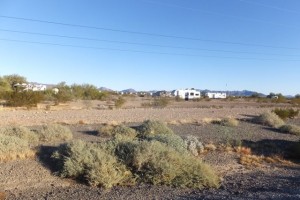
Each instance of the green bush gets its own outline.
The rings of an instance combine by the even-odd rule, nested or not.
[[[300,136],[300,127],[296,125],[291,125],[287,124],[289,125],[284,125],[279,128],[280,131],[284,133],[287,133]]]
[[[17,107],[22,107],[24,106],[29,107],[36,107],[38,103],[42,102],[44,100],[44,96],[42,92],[27,91],[24,91],[20,92],[7,92],[5,96],[6,103],[8,106]]]
[[[52,124],[50,125],[46,125],[42,126],[41,130],[38,131],[39,136],[41,141],[47,142],[64,141],[71,140],[73,137],[73,135],[71,131],[68,127],[58,124]]]
[[[139,132],[138,136],[141,137],[145,137],[149,135],[166,134],[174,134],[172,130],[164,123],[159,121],[147,120],[148,121],[144,121],[138,128],[138,132]]]
[[[208,187],[219,187],[219,179],[209,166],[192,156],[187,154],[183,154],[168,146],[158,141],[153,141],[149,142],[145,141],[139,142],[133,141],[131,142],[120,143],[116,151],[116,155],[125,163],[130,167],[134,174],[136,174],[141,182],[157,185],[167,185],[177,187],[201,188]]]
[[[133,129],[124,125],[119,125],[115,126],[111,125],[103,125],[98,131],[99,135],[118,137],[122,137],[135,138],[137,136],[137,132]]]
[[[5,127],[1,127],[0,130],[0,134],[10,136],[14,136],[27,141],[31,143],[35,143],[39,141],[39,139],[38,135],[34,132],[25,127],[19,126],[7,126]]]
[[[283,120],[276,115],[275,113],[271,112],[266,112],[254,118],[253,119],[254,122],[257,123],[268,126],[275,128],[279,128],[281,126],[285,124]]]
[[[172,148],[181,153],[188,153],[188,151],[187,147],[188,147],[187,143],[179,136],[175,134],[166,134],[168,135],[162,134],[159,134],[155,135],[151,135],[146,138],[149,141],[157,141],[162,143]]]
[[[92,186],[98,186],[106,188],[110,188],[116,185],[126,184],[127,182],[132,180],[132,175],[130,171],[114,157],[95,144],[85,142],[81,141],[73,141],[72,143],[66,144],[61,145],[58,150],[52,156],[58,163],[61,169],[59,173],[62,177],[66,177],[75,178],[86,182]]]
[[[299,114],[299,110],[295,110],[291,108],[292,109],[280,109],[276,108],[276,109],[271,112],[273,112],[277,115],[282,119],[285,120],[289,118],[293,118],[297,116]]]
[[[6,162],[12,160],[30,158],[28,157],[33,157],[35,156],[35,152],[32,150],[30,148],[28,141],[24,140],[14,136],[10,136],[2,134],[0,134],[0,162]]]

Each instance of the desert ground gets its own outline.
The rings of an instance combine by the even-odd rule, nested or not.
[[[107,190],[102,188],[92,187],[78,181],[60,177],[55,174],[55,166],[52,166],[50,156],[59,143],[42,143],[39,148],[41,153],[32,159],[24,159],[0,163],[0,199],[300,199],[300,162],[289,156],[289,147],[299,141],[299,136],[282,133],[275,129],[251,122],[250,118],[279,107],[291,107],[291,104],[279,104],[251,102],[242,100],[228,101],[218,100],[194,102],[173,102],[165,108],[146,108],[141,106],[142,99],[131,99],[120,109],[107,109],[105,102],[95,101],[82,101],[72,102],[56,106],[41,105],[37,108],[28,109],[22,108],[0,108],[0,126],[18,125],[35,128],[45,124],[56,123],[63,124],[71,129],[75,139],[97,142],[104,139],[97,135],[97,130],[105,123],[124,123],[129,126],[135,127],[145,120],[159,120],[167,123],[172,130],[180,136],[191,135],[197,136],[203,144],[212,147],[197,157],[212,166],[221,178],[221,186],[217,189],[204,189],[174,188],[166,186],[156,186],[145,184],[141,184],[134,186],[117,186]],[[251,149],[251,155],[258,159],[257,162],[241,163],[241,152],[232,147],[233,143],[238,143],[243,147]],[[236,127],[225,127],[218,124],[208,123],[213,119],[221,119],[226,117],[237,118],[240,124]],[[288,119],[289,123],[300,125],[300,118]]]

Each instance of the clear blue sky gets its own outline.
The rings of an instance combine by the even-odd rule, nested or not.
[[[103,86],[118,90],[133,88],[140,90],[165,89],[169,90],[190,87],[215,90],[253,90],[267,94],[271,92],[294,95],[300,93],[300,0],[294,0],[75,0],[0,0],[0,76],[16,73],[25,76],[30,81],[45,83],[57,83],[65,80],[67,84],[78,83],[89,83],[98,86]],[[52,23],[38,22],[36,20],[48,21]],[[63,23],[69,25],[60,25],[56,23]],[[79,27],[73,25],[81,25],[86,27]]]

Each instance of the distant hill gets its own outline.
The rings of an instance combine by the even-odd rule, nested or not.
[[[114,90],[104,87],[99,87],[101,88],[97,88],[101,91],[109,91],[110,92]]]
[[[239,91],[215,91],[206,89],[204,90],[199,90],[202,92],[222,92],[227,93],[228,96],[244,96],[246,97],[251,96],[255,94],[258,94],[258,96],[263,97],[267,96],[266,95],[261,93],[258,93],[254,91],[245,90]]]
[[[134,93],[138,92],[134,89],[130,88],[131,89],[126,89],[121,91],[121,92],[128,93]]]

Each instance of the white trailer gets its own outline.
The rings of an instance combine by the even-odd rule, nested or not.
[[[205,96],[211,99],[226,99],[227,96],[226,93],[211,92],[209,92],[205,94]]]
[[[183,89],[175,90],[173,93],[174,96],[177,97],[181,98],[182,99],[188,100],[193,99],[197,99],[201,98],[201,96],[200,91],[198,91],[192,88],[193,89]]]

